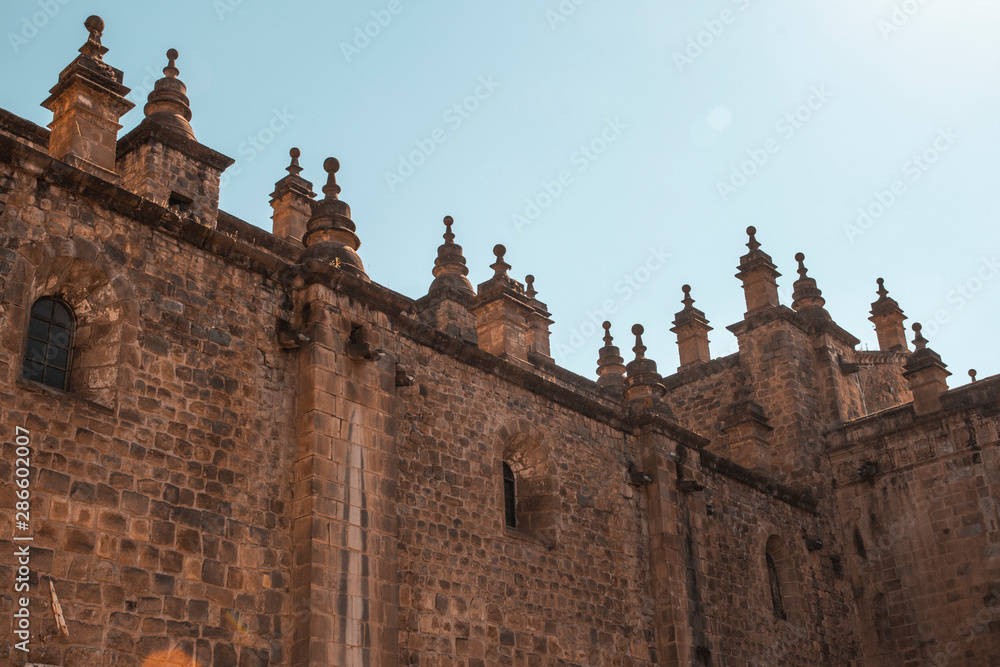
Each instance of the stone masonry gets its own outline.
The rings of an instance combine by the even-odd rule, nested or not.
[[[1000,376],[948,389],[946,366],[914,325],[911,351],[902,311],[880,278],[871,313],[881,350],[861,351],[857,338],[834,323],[800,252],[791,307],[778,302],[778,268],[751,227],[737,269],[748,303],[743,319],[728,327],[740,344],[735,355],[711,358],[708,321],[685,284],[674,326],[682,364],[666,377],[646,353],[643,328],[607,324],[594,381],[559,368],[549,355],[550,314],[533,286],[511,277],[503,246],[496,246],[492,277],[474,288],[449,216],[428,293],[415,300],[379,286],[358,254],[366,231],[341,197],[338,160],[327,158],[320,194],[302,175],[298,148],[272,194],[273,234],[219,210],[219,177],[234,161],[198,142],[174,49],[136,128],[119,138],[120,118],[130,107],[121,72],[104,61],[103,20],[89,18],[86,42],[43,103],[54,117],[47,130],[0,108],[0,499],[10,518],[0,528],[0,664],[72,667],[242,667],[584,665],[944,667],[1000,666]],[[54,301],[73,313],[66,382],[32,379],[42,305]]]

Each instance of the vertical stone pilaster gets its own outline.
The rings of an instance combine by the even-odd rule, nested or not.
[[[314,284],[304,294],[311,320],[306,330],[310,340],[300,351],[297,404],[297,451],[294,472],[294,553],[292,583],[295,606],[292,664],[298,667],[325,667],[329,665],[394,665],[397,658],[396,518],[395,497],[396,458],[394,451],[394,365],[390,359],[371,360],[355,359],[346,354],[351,322],[337,309],[332,292]]]
[[[688,599],[686,584],[688,578],[685,564],[684,539],[680,533],[679,498],[675,482],[677,465],[668,457],[672,449],[666,438],[647,427],[637,438],[641,470],[650,476],[652,481],[645,489],[648,506],[649,561],[655,612],[656,645],[659,664],[671,667],[690,666],[693,655],[693,636],[687,613]]]

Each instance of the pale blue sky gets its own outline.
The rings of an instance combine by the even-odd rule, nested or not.
[[[553,315],[552,342],[557,362],[592,378],[601,336],[588,325],[609,303],[616,342],[631,350],[630,325],[644,323],[649,354],[668,375],[677,365],[676,343],[669,330],[686,282],[711,322],[714,357],[735,351],[725,326],[742,319],[744,305],[736,268],[751,223],[781,272],[783,303],[789,304],[797,251],[802,251],[836,321],[874,349],[876,344],[868,313],[879,276],[954,373],[950,385],[965,384],[970,366],[983,377],[1000,372],[997,326],[1000,307],[1000,204],[996,182],[1000,147],[1000,6],[986,0],[845,0],[837,3],[788,0],[639,1],[459,3],[378,0],[348,3],[210,0],[146,3],[73,0],[7,1],[0,8],[0,106],[44,125],[51,117],[39,104],[86,37],[82,22],[92,12],[106,19],[107,61],[125,71],[125,82],[143,99],[172,46],[191,101],[198,140],[238,160],[221,195],[223,209],[270,230],[269,192],[284,173],[289,147],[300,146],[305,176],[321,189],[323,158],[336,155],[343,165],[339,178],[362,240],[361,255],[373,280],[415,298],[426,293],[445,215],[453,215],[475,284],[489,278],[493,244],[504,243],[516,278],[531,272]],[[883,214],[857,227],[858,208],[880,209]],[[123,119],[126,132],[140,121],[142,104]]]

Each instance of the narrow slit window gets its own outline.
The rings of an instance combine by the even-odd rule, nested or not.
[[[516,482],[514,474],[510,467],[505,462],[503,465],[503,478],[505,509],[505,518],[506,526],[513,528],[517,527],[516,514]]]
[[[74,318],[71,308],[61,301],[51,297],[42,297],[35,302],[31,310],[26,351],[23,370],[24,378],[63,390],[68,389],[73,335],[74,331]]]
[[[765,553],[771,599],[775,618],[782,620],[787,620],[787,615],[785,611],[779,577],[776,564],[770,553]]]

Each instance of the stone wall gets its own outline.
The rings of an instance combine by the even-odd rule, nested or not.
[[[860,613],[859,632],[864,645],[866,666],[1000,665],[1000,454],[1000,378],[994,378],[945,393],[941,413],[917,418],[909,405],[848,425],[831,435],[831,449],[848,570]]]
[[[3,335],[0,339],[0,479],[13,480],[15,426],[31,433],[31,602],[33,662],[63,665],[137,665],[151,655],[181,648],[205,665],[288,664],[291,546],[288,481],[294,438],[291,421],[293,366],[273,335],[283,291],[261,271],[246,270],[173,234],[158,232],[76,192],[97,182],[40,155],[15,174],[0,220],[3,250],[0,278]],[[72,294],[75,286],[47,268],[69,262],[87,267],[109,286],[123,286],[112,320],[126,320],[136,333],[122,351],[105,329],[94,332],[96,346],[123,366],[110,393],[88,396],[85,386],[64,392],[20,379],[25,314],[39,293]],[[14,581],[12,524],[0,527],[0,580]],[[0,630],[0,661],[20,666],[27,656],[13,647],[10,623]],[[68,623],[69,638],[58,635],[49,602],[48,583],[53,582]],[[14,610],[14,593],[5,582],[0,598],[0,614],[9,619]],[[94,295],[76,304],[81,322],[102,305]],[[14,507],[13,486],[5,482],[0,495],[4,507]],[[57,277],[40,289],[37,281],[43,275]]]

